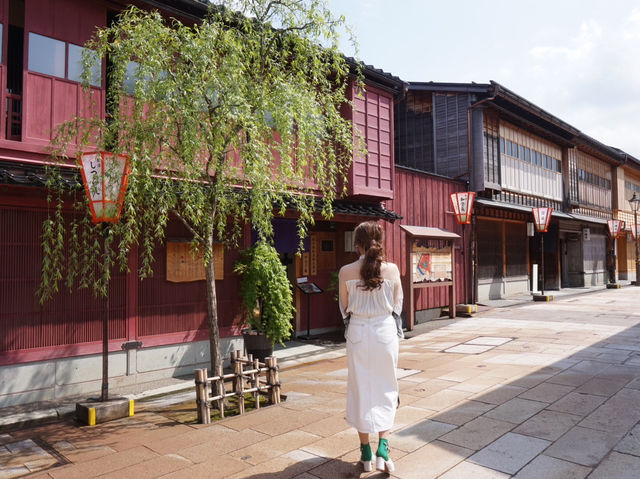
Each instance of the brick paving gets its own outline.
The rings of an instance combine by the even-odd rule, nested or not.
[[[472,318],[432,323],[427,330],[402,342],[399,363],[401,403],[390,439],[396,470],[391,477],[402,479],[503,479],[561,479],[640,478],[640,288],[629,287],[558,298],[552,303],[532,303],[487,309]],[[380,472],[364,473],[358,464],[357,434],[344,422],[346,383],[346,357],[335,353],[325,360],[283,368],[280,375],[286,402],[205,426],[181,424],[159,410],[146,410],[133,417],[91,427],[79,427],[68,420],[7,430],[0,434],[0,479],[26,476],[42,478],[240,478],[325,479],[386,476]]]

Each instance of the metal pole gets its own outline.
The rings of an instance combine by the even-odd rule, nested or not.
[[[311,338],[310,337],[310,317],[311,311],[310,304],[311,294],[307,294],[307,339]]]
[[[637,215],[637,208],[634,212],[634,217],[635,239],[635,248],[636,278],[635,285],[640,287],[640,256],[639,252],[640,248],[639,244],[640,240],[639,236]]]
[[[474,214],[472,217],[471,232],[471,247],[470,245],[471,253],[471,265],[472,273],[471,271],[472,289],[472,298],[471,303],[474,304],[478,301],[478,292],[477,269],[477,224],[476,217]]]
[[[541,281],[541,293],[544,297],[544,282],[545,278],[544,274],[544,238],[543,233],[540,233],[541,241],[541,276],[542,274]]]
[[[464,303],[467,304],[468,298],[468,282],[469,284],[467,270],[468,265],[467,256],[465,248],[465,233],[466,227],[463,223],[462,228],[462,251],[463,263],[462,261],[463,266],[464,282],[463,286],[464,294]]]
[[[104,402],[108,400],[108,348],[109,326],[108,322],[109,320],[109,308],[108,289],[104,297],[103,310],[103,332],[102,365],[102,376],[101,397],[101,401]],[[103,223],[104,250],[105,260],[105,268],[108,268],[106,260],[108,255],[109,246],[108,244],[109,228],[108,223]]]

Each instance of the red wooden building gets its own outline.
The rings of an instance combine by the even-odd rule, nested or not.
[[[441,229],[460,235],[460,240],[454,241],[453,250],[455,269],[455,303],[470,303],[471,293],[468,280],[471,263],[469,241],[471,229],[457,224],[450,200],[450,194],[466,190],[466,182],[442,177],[409,168],[396,165],[395,179],[396,187],[395,199],[386,203],[387,207],[403,217],[394,223],[385,223],[385,248],[388,259],[399,266],[405,295],[404,312],[408,314],[410,308],[414,307],[416,323],[439,317],[444,307],[449,305],[449,292],[447,287],[431,287],[417,290],[415,302],[412,306],[409,301],[409,293],[411,273],[406,262],[408,243],[407,234],[399,225],[424,226]]]
[[[41,306],[37,298],[42,258],[40,235],[47,212],[44,165],[49,161],[47,149],[56,125],[77,115],[93,114],[81,89],[79,68],[82,46],[97,28],[107,25],[124,4],[107,0],[0,0],[0,225],[0,407],[97,391],[100,383],[101,300],[95,299],[90,291],[61,292],[57,297]],[[170,376],[191,374],[194,368],[208,364],[208,348],[204,281],[178,282],[167,281],[167,245],[156,248],[155,276],[141,282],[136,275],[114,272],[110,287],[110,386],[126,386]],[[367,65],[364,69],[366,89],[363,97],[356,97],[352,87],[353,111],[347,111],[357,129],[365,135],[369,155],[355,158],[349,177],[349,197],[335,203],[335,215],[331,221],[319,221],[312,230],[304,256],[295,257],[296,243],[292,220],[283,219],[276,222],[276,246],[289,270],[292,283],[302,275],[327,290],[334,271],[355,257],[348,234],[357,223],[369,218],[393,221],[399,217],[382,203],[393,199],[398,179],[394,170],[394,100],[405,86],[401,80]],[[216,282],[223,353],[242,347],[238,334],[241,320],[238,277],[232,271],[238,251],[224,250],[221,280]],[[306,298],[296,294],[296,332],[304,335],[308,326],[316,333],[336,328],[340,323],[332,292],[314,297],[312,318],[307,318]],[[206,11],[206,4],[192,0],[133,2],[143,7],[163,8],[166,14],[187,22],[196,22]],[[97,72],[92,91],[99,114],[104,115],[104,78]],[[177,222],[167,231],[167,244],[188,240],[190,234]],[[142,348],[128,349],[122,345],[140,340]],[[137,271],[136,254],[130,257],[130,271]],[[244,246],[251,245],[250,235],[245,236]]]

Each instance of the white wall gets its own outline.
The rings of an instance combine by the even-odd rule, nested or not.
[[[102,354],[66,358],[0,367],[0,408],[39,401],[55,401],[65,398],[78,396],[99,397],[102,383]],[[192,375],[195,368],[209,367],[209,340],[190,343],[114,352],[109,354],[109,394],[119,392],[126,395],[128,389],[139,388],[147,384],[149,389],[154,389],[154,381],[179,376]],[[229,352],[243,349],[243,341],[241,337],[221,338],[222,354],[228,364]]]

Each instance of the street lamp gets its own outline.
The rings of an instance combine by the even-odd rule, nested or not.
[[[129,156],[121,154],[117,155],[102,151],[84,153],[80,154],[80,163],[83,181],[91,212],[93,224],[103,223],[104,248],[105,258],[109,254],[109,223],[118,223],[128,182],[129,166]],[[101,401],[108,401],[108,366],[109,306],[108,290],[104,299],[103,318],[102,373]],[[105,263],[105,268],[109,267]]]
[[[624,228],[625,222],[618,219],[611,219],[607,221],[608,229],[611,240],[610,244],[611,246],[609,250],[608,257],[609,283],[606,287],[611,289],[620,287],[616,282],[616,240],[620,235]]]
[[[532,212],[534,217],[535,228],[539,233],[547,233],[553,209],[548,207],[541,207],[537,208],[532,208]],[[540,234],[541,242],[541,296],[544,296],[544,282],[545,278],[544,273],[544,236]]]
[[[634,191],[632,198],[628,200],[634,215],[634,224],[632,228],[632,232],[635,242],[635,246],[636,278],[635,285],[640,287],[640,260],[639,249],[640,251],[639,243],[640,239],[638,237],[638,222],[637,218],[638,210],[640,206],[640,199]]]
[[[462,251],[465,255],[465,225],[470,224],[472,219],[473,207],[476,194],[475,192],[459,192],[450,194],[450,198],[454,211],[456,220],[458,225],[462,225],[463,232],[462,237]],[[465,277],[465,290],[469,281]],[[471,304],[475,303],[475,298],[471,297]],[[471,291],[475,291],[473,287]],[[473,250],[473,244],[471,248]],[[466,294],[465,296],[465,302],[466,300]]]

